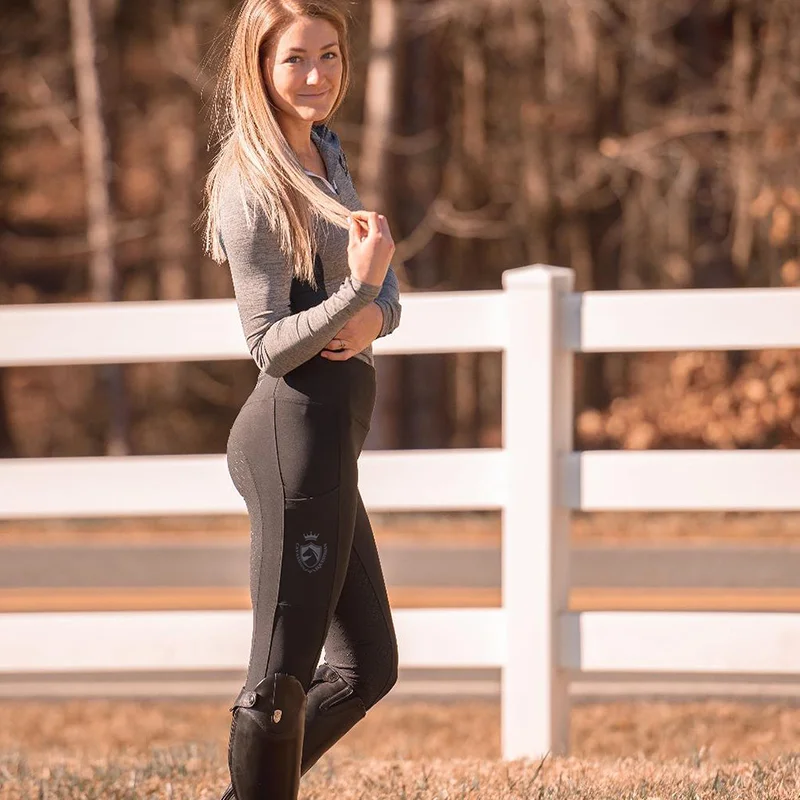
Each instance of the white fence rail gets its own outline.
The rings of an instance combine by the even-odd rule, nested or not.
[[[47,517],[102,517],[148,515],[246,513],[245,505],[230,481],[224,455],[196,455],[192,456],[158,456],[0,460],[0,518]],[[366,504],[372,510],[424,510],[501,509],[506,500],[505,461],[502,449],[468,450],[389,452],[365,452],[360,461],[360,490]]]
[[[395,612],[402,667],[502,666],[503,758],[567,752],[569,680],[579,672],[800,673],[800,615],[766,613],[566,612],[570,580],[568,515],[572,509],[795,509],[800,507],[800,452],[573,452],[572,373],[575,352],[800,347],[800,289],[574,293],[571,270],[532,266],[504,274],[504,291],[405,295],[402,326],[390,337],[376,342],[376,354],[504,350],[504,445],[503,449],[364,453],[360,468],[362,493],[370,510],[499,509],[503,511],[502,609],[406,609]],[[99,612],[0,615],[0,672],[37,671],[230,668],[245,664],[250,640],[250,614],[243,612]],[[0,308],[0,366],[237,358],[248,357],[232,300],[24,307]],[[0,518],[244,512],[244,505],[230,483],[222,456],[0,460]]]

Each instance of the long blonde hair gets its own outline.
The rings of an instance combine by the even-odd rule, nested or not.
[[[219,138],[220,148],[207,177],[205,191],[205,250],[215,261],[222,263],[226,257],[220,243],[218,220],[221,188],[232,173],[237,175],[243,186],[250,189],[263,209],[270,227],[276,232],[281,248],[293,265],[293,275],[315,286],[314,257],[317,247],[317,222],[322,219],[343,228],[347,227],[347,209],[316,186],[303,169],[279,126],[265,87],[261,66],[267,47],[300,16],[321,18],[331,23],[338,32],[343,71],[340,90],[326,122],[340,106],[350,82],[347,0],[245,0],[233,25],[233,33],[225,56],[215,99],[214,130]]]

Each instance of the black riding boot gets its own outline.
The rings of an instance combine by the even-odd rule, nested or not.
[[[238,800],[296,800],[299,788],[305,722],[306,694],[300,681],[292,675],[279,673],[265,678],[251,691],[241,691],[232,707],[233,715],[228,752],[228,759],[234,797]]]
[[[306,773],[311,766],[366,714],[366,709],[362,701],[332,667],[326,664],[318,666],[307,696],[306,723],[301,766],[301,775]],[[245,798],[238,798],[230,785],[222,795],[221,800],[248,800]]]

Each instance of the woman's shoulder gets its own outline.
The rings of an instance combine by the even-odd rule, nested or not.
[[[263,215],[260,203],[254,190],[234,167],[219,175],[218,199],[219,217],[220,223],[223,227],[252,228],[254,223],[260,219]]]
[[[228,256],[235,252],[242,254],[256,251],[271,252],[276,250],[277,238],[274,230],[267,220],[265,213],[255,192],[235,169],[219,176],[218,197],[218,230],[223,248]]]
[[[244,205],[253,206],[254,193],[236,168],[230,167],[219,174],[218,179],[219,192],[218,197],[221,210],[228,211],[235,209],[241,211]]]

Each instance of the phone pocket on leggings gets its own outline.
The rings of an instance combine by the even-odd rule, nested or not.
[[[338,487],[340,482],[340,461],[341,453],[339,412],[335,406],[315,402],[281,399],[276,402],[275,409],[276,442],[279,467],[286,498],[314,500]]]
[[[312,498],[300,499],[286,498],[284,506],[285,539],[288,551],[284,566],[289,580],[282,584],[287,588],[279,600],[291,604],[306,605],[327,604],[329,600],[330,581],[334,573],[339,534],[339,487],[331,491]]]

